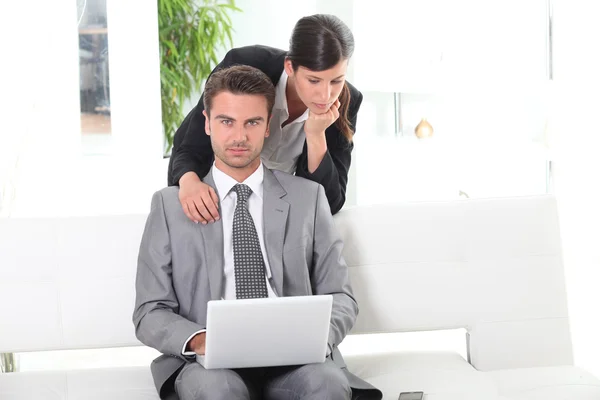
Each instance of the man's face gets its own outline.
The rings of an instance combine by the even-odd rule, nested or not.
[[[205,127],[206,133],[210,135],[216,163],[218,167],[225,167],[240,169],[255,169],[260,162],[260,155],[265,139],[269,134],[269,127],[267,101],[264,96],[256,95],[235,94],[225,91],[214,96],[209,118],[205,110],[206,123]]]

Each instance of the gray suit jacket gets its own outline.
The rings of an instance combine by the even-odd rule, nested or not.
[[[137,339],[164,354],[152,362],[151,368],[156,387],[162,399],[176,399],[173,386],[174,379],[187,361],[181,354],[184,343],[195,332],[206,327],[207,301],[222,297],[224,280],[223,231],[221,220],[205,225],[192,223],[184,213],[179,201],[177,187],[168,187],[154,194],[139,253],[136,283],[136,301],[133,319]],[[319,294],[333,294],[333,303],[330,332],[328,342],[332,359],[346,372],[351,385],[356,392],[367,389],[368,398],[381,399],[381,392],[348,372],[337,347],[352,327],[356,319],[358,308],[350,286],[347,267],[342,256],[342,243],[337,233],[323,187],[315,182],[265,168],[264,175],[263,212],[264,240],[275,292],[280,296],[295,296]],[[203,181],[215,188],[212,172]]]

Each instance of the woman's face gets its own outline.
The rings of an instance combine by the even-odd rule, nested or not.
[[[346,73],[348,64],[348,60],[343,60],[328,70],[320,71],[313,71],[301,66],[294,72],[291,61],[286,59],[285,64],[286,73],[292,80],[298,95],[301,100],[308,108],[312,112],[318,114],[322,114],[327,112],[331,106],[338,98],[344,86]]]

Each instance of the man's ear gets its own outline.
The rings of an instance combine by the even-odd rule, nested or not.
[[[272,117],[272,114],[268,119],[267,126],[265,134],[265,138],[268,137],[269,137],[270,133],[270,125]]]
[[[205,132],[209,137],[210,135],[210,120],[208,115],[206,111],[207,110],[203,110],[203,112],[202,112],[205,117]]]

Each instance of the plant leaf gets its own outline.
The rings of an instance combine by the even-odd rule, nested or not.
[[[161,106],[166,152],[170,151],[173,144],[173,137],[177,128],[183,119],[183,104],[203,86],[205,81],[218,62],[217,53],[225,46],[233,46],[232,32],[234,31],[230,13],[243,11],[235,5],[235,0],[222,1],[208,0],[158,0],[158,23],[161,66],[160,70],[161,86]]]

